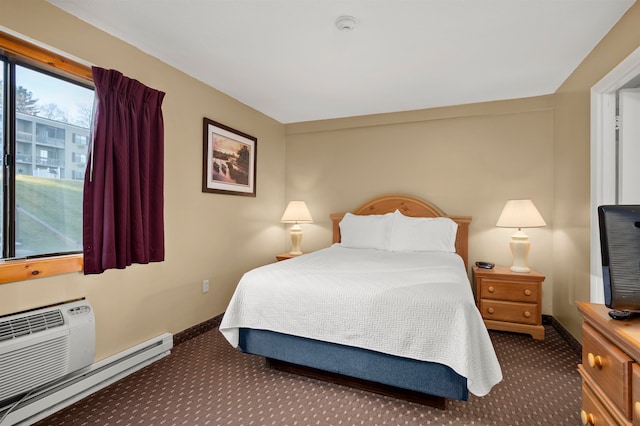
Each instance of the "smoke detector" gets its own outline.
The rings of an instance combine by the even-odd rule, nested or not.
[[[336,27],[341,31],[345,31],[346,32],[354,30],[356,25],[356,20],[353,16],[344,15],[339,17],[338,17],[335,22]]]

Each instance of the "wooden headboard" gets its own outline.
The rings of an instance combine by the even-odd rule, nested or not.
[[[391,213],[398,209],[404,216],[417,217],[448,217],[457,223],[458,227],[455,244],[456,252],[463,258],[466,268],[468,265],[468,230],[472,217],[468,216],[447,216],[437,207],[426,201],[415,197],[399,194],[388,194],[373,199],[364,204],[352,212],[353,214],[362,215],[382,214]],[[333,225],[333,243],[339,243],[341,239],[339,224],[346,213],[334,213],[330,215]]]

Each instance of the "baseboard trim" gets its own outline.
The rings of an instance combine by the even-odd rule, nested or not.
[[[568,344],[576,353],[581,354],[582,352],[582,344],[556,319],[550,315],[542,315],[542,321],[543,325],[549,325],[553,327]]]
[[[174,335],[174,345],[176,346],[197,336],[213,329],[218,328],[222,320],[224,313],[222,313],[210,319],[179,332]]]

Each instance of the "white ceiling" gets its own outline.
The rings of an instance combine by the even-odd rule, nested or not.
[[[553,93],[636,0],[218,0],[48,0],[62,9],[279,121],[287,123],[410,110],[487,101],[527,97]],[[351,32],[338,31],[334,21],[343,14],[356,17],[356,28]]]

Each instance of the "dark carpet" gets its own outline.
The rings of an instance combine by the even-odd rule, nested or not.
[[[51,425],[213,425],[432,425],[580,425],[581,380],[577,369],[581,354],[550,326],[545,326],[545,341],[537,341],[526,335],[494,331],[490,332],[505,378],[485,397],[470,396],[469,402],[449,401],[445,411],[273,370],[266,367],[263,358],[244,354],[232,348],[215,328],[176,346],[171,355],[37,423],[38,426]]]

